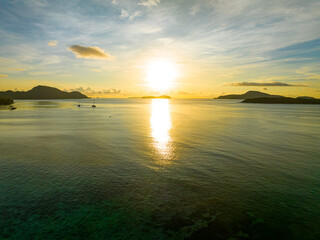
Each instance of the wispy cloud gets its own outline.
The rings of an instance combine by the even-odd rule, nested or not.
[[[54,72],[44,71],[38,71],[36,72],[31,72],[28,74],[33,75],[37,75],[35,76],[40,75],[48,75],[53,73]]]
[[[2,74],[0,74],[0,78],[4,77],[8,77],[8,75]]]
[[[179,91],[178,94],[183,95],[192,95],[192,93],[184,91]]]
[[[100,48],[95,46],[93,47],[86,47],[79,45],[73,45],[68,48],[68,49],[74,53],[77,57],[78,58],[98,59],[109,59],[112,57],[109,54],[104,52],[104,50]]]
[[[90,71],[96,72],[100,72],[99,73],[104,71],[97,69],[90,69]]]
[[[142,15],[142,12],[138,11],[136,11],[132,14],[128,14],[130,13],[126,10],[122,9],[121,11],[120,18],[130,18],[128,19],[132,20],[137,17]]]
[[[231,83],[226,83],[222,85],[227,86],[247,86],[270,87],[274,86],[281,87],[305,87],[308,85],[287,84],[289,83],[279,82],[233,82]]]
[[[122,8],[120,18],[125,18],[129,16],[128,11],[123,9]]]
[[[55,40],[53,41],[48,42],[48,46],[57,46],[58,42]]]
[[[160,4],[160,0],[141,0],[139,3],[139,5],[147,7],[158,6]]]
[[[4,69],[6,72],[7,70],[10,71],[26,71],[26,69],[18,68],[5,67],[5,69],[4,67],[0,67],[0,69]]]
[[[121,90],[116,89],[112,88],[110,89],[104,90],[102,91],[104,95],[105,94],[117,94],[121,93]]]
[[[128,19],[132,20],[137,17],[141,16],[142,14],[142,12],[138,11],[136,11],[128,17],[130,18]]]
[[[122,94],[122,90],[117,89],[113,88],[106,89],[100,90],[96,90],[92,89],[89,87],[86,88],[80,87],[72,89],[66,89],[66,91],[76,91],[80,92],[84,94],[91,95],[107,95]]]
[[[200,5],[199,4],[195,4],[192,8],[191,6],[190,13],[191,15],[195,15],[199,12],[200,8]]]

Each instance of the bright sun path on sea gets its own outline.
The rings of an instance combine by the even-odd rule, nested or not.
[[[154,140],[154,145],[157,149],[162,155],[169,156],[171,150],[169,146],[169,143],[171,139],[170,136],[171,123],[170,108],[170,104],[168,99],[154,99],[152,100],[151,109],[151,115],[150,119],[151,127],[151,134]]]
[[[173,85],[174,81],[177,77],[178,73],[175,63],[172,62],[166,59],[158,59],[150,62],[151,63],[147,66],[147,70],[146,79],[149,84],[151,88],[157,91],[161,91],[170,89]]]

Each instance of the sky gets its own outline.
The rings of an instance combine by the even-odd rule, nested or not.
[[[155,94],[168,94],[174,97],[215,97],[223,94],[243,93],[249,90],[255,90],[288,96],[309,96],[320,97],[320,0],[268,0],[227,0],[80,0],[0,0],[0,90],[28,90],[37,85],[47,85],[70,91],[77,90],[90,96],[105,97],[125,97]],[[155,82],[165,78],[171,81],[167,88],[157,88]]]

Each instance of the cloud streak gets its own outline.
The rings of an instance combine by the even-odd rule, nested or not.
[[[282,82],[234,82],[230,83],[226,83],[222,85],[225,86],[249,86],[266,87],[270,87],[274,86],[279,87],[306,87],[306,85],[302,85],[290,84]]]
[[[111,95],[122,94],[122,91],[118,89],[112,88],[108,89],[98,90],[99,91],[90,88],[90,87],[85,88],[81,87],[77,87],[79,88],[69,89],[64,89],[67,91],[76,91],[80,92],[84,94],[91,95]]]
[[[56,41],[52,41],[48,42],[48,46],[53,46],[51,47],[57,46],[58,42],[55,40]]]
[[[139,3],[139,5],[143,6],[148,7],[158,6],[160,4],[160,0],[141,0]]]
[[[95,46],[93,47],[86,47],[79,45],[73,45],[68,48],[68,49],[73,52],[76,56],[78,58],[97,59],[109,59],[112,57],[109,54],[104,52],[104,50],[100,48]]]
[[[97,69],[90,69],[90,71],[97,72],[101,73],[102,72],[104,71]]]
[[[128,18],[130,19],[128,20],[133,20],[133,19],[142,15],[143,14],[139,11],[135,11],[133,14],[129,14],[127,10],[122,9],[121,11],[121,15],[119,17],[123,19]]]
[[[8,77],[8,75],[2,74],[0,74],[0,78],[4,77]]]

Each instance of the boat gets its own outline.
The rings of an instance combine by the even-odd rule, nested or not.
[[[14,110],[18,108],[11,105],[9,108],[10,110]]]
[[[92,108],[96,108],[95,101],[93,98],[93,103]]]

